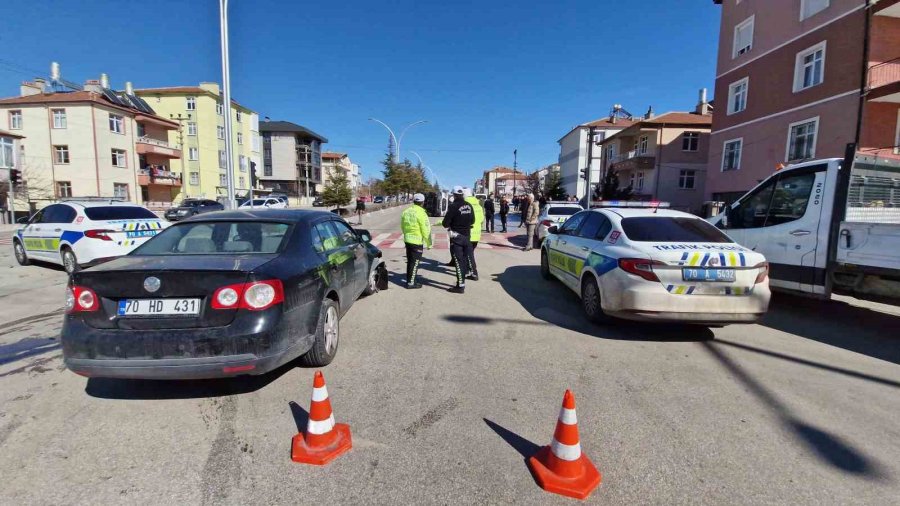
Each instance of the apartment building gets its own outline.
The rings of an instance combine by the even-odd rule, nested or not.
[[[538,185],[538,189],[542,192],[546,191],[548,179],[551,174],[559,175],[560,169],[559,164],[551,164],[533,172],[530,177],[536,180]]]
[[[172,170],[184,180],[177,198],[197,197],[227,201],[227,184],[224,103],[218,83],[201,83],[197,86],[186,86],[136,89],[135,94],[143,99],[161,115],[175,122],[179,127],[169,131],[167,142],[172,146],[177,146],[185,156],[172,163]],[[251,181],[251,167],[261,165],[261,142],[259,136],[259,118],[257,113],[232,99],[231,122],[235,196],[239,198],[246,196],[249,192]]]
[[[591,187],[596,186],[600,182],[601,154],[596,148],[597,143],[629,127],[634,123],[629,114],[623,112],[620,106],[616,105],[608,117],[575,126],[568,133],[558,140],[560,147],[559,159],[561,183],[567,194],[583,198],[587,192],[586,180],[581,175],[581,170],[587,167],[589,156],[592,176]],[[589,142],[590,138],[594,142],[592,147]]]
[[[348,154],[344,153],[330,152],[322,152],[322,169],[323,187],[329,183],[332,176],[336,173],[335,171],[340,170],[345,172],[348,178],[348,183],[351,189],[355,192],[360,183],[359,170],[359,166],[352,162]]]
[[[263,189],[284,193],[290,197],[300,199],[307,204],[306,200],[323,192],[322,145],[328,142],[326,138],[304,127],[288,121],[274,121],[267,119],[260,124],[263,148],[263,171],[257,171],[259,183]]]
[[[99,80],[89,80],[82,86],[60,80],[58,64],[52,66],[50,82],[40,78],[21,84],[19,97],[0,99],[0,126],[25,138],[20,141],[18,161],[24,183],[23,189],[17,195],[16,207],[36,209],[58,198],[71,197],[113,197],[145,204],[152,199],[170,203],[180,184],[180,178],[171,174],[170,164],[181,159],[181,152],[167,143],[168,132],[178,130],[178,123],[159,116],[148,104],[132,93],[129,84],[125,92],[115,92],[110,88],[108,76],[103,74]]]
[[[816,158],[843,157],[847,144],[856,142],[858,150],[879,156],[896,157],[900,125],[900,5],[897,0],[713,0],[722,8],[714,101],[720,105],[714,118],[706,184],[706,198],[730,203],[774,171],[778,166]]]
[[[507,175],[511,175],[515,173],[514,169],[502,166],[496,166],[491,169],[484,171],[480,184],[476,181],[476,188],[479,192],[488,194],[489,195],[499,195],[503,192],[499,192],[497,188],[497,181],[498,179]]]
[[[705,89],[700,92],[698,104],[693,112],[671,112],[655,115],[650,111],[642,117],[634,120],[630,126],[600,141],[596,150],[601,158],[602,174],[612,169],[618,175],[620,188],[630,187],[636,200],[657,200],[669,202],[672,208],[699,214],[703,207],[705,173],[708,161],[710,133],[713,117]]]

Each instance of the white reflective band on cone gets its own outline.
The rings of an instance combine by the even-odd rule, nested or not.
[[[311,419],[308,421],[307,430],[308,433],[318,435],[325,434],[332,430],[335,424],[333,413],[328,419],[320,421],[316,421]]]
[[[574,461],[579,459],[581,455],[580,443],[575,445],[568,445],[560,443],[553,438],[551,445],[552,453],[558,458],[568,461]]]
[[[567,425],[574,425],[577,423],[576,412],[574,409],[569,409],[562,407],[559,416],[559,421]]]
[[[312,397],[312,402],[320,402],[326,400],[328,397],[327,389],[324,385],[323,387],[315,388],[314,386]]]

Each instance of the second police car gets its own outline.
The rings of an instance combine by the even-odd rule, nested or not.
[[[28,265],[32,259],[62,265],[69,274],[84,267],[127,254],[163,229],[169,224],[144,207],[130,203],[107,200],[65,201],[46,206],[27,219],[22,221],[23,226],[16,231],[13,240],[14,254],[19,265]]]
[[[581,296],[583,309],[590,320],[600,323],[607,322],[613,317],[633,320],[662,321],[716,325],[756,322],[766,312],[769,304],[768,265],[762,255],[736,244],[726,235],[703,219],[687,213],[660,208],[668,205],[658,203],[612,202],[600,208],[583,211],[572,216],[562,226],[552,227],[542,247],[541,272],[546,279],[556,277]]]

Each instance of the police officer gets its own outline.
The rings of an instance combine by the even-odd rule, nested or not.
[[[494,204],[493,197],[490,196],[483,200],[482,206],[484,210],[485,222],[485,227],[484,231],[492,233],[495,231],[494,226],[495,205]]]
[[[468,279],[475,281],[479,280],[478,275],[477,264],[475,260],[474,251],[480,241],[484,219],[484,211],[480,201],[474,196],[471,189],[467,187],[464,190],[464,200],[470,204],[474,211],[474,221],[470,235],[470,242],[471,246],[468,251],[469,274]]]
[[[425,196],[420,193],[416,193],[413,198],[413,205],[401,213],[401,227],[404,237],[407,261],[407,289],[420,289],[423,285],[416,280],[417,272],[423,253],[423,246],[432,249],[431,225],[427,213],[424,209]]]
[[[452,293],[464,293],[467,273],[469,252],[471,248],[470,237],[475,219],[475,211],[470,203],[465,200],[462,186],[457,186],[453,188],[454,199],[442,222],[442,226],[448,229],[451,253],[456,268],[456,285],[448,290]]]

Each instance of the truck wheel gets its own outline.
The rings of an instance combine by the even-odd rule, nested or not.
[[[611,322],[611,318],[602,311],[601,300],[599,289],[596,280],[591,276],[585,276],[582,282],[581,298],[583,308],[587,317],[592,323],[603,324]]]
[[[30,261],[27,256],[27,254],[22,244],[19,240],[14,240],[14,251],[15,257],[19,265],[24,266],[30,265]]]
[[[300,364],[309,367],[320,367],[330,364],[337,352],[339,341],[340,314],[338,302],[326,298],[322,303],[313,346],[307,353],[300,357]]]
[[[70,275],[80,270],[76,255],[69,247],[64,247],[61,251],[61,257],[64,269]]]

